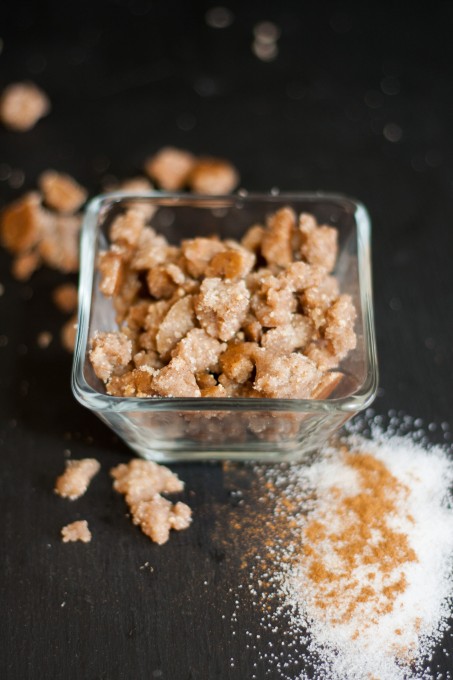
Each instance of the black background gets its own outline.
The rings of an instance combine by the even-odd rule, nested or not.
[[[453,77],[452,4],[431,3],[423,9],[379,3],[229,3],[234,19],[229,28],[214,29],[205,22],[208,3],[128,1],[104,2],[3,2],[0,11],[0,86],[31,78],[45,89],[52,101],[52,113],[25,135],[0,129],[0,197],[2,205],[35,184],[38,173],[49,167],[69,172],[96,194],[107,175],[125,178],[137,174],[145,157],[166,143],[231,159],[241,171],[241,186],[249,190],[330,190],[355,196],[365,203],[372,217],[375,307],[381,380],[375,410],[385,415],[390,408],[435,424],[433,439],[449,441],[452,421],[453,335]],[[0,252],[0,357],[2,581],[0,672],[1,678],[149,678],[180,679],[280,677],[246,642],[245,631],[259,632],[257,615],[245,597],[234,636],[230,619],[234,605],[229,589],[239,582],[216,542],[215,515],[228,513],[235,500],[219,465],[179,466],[195,516],[194,525],[159,549],[129,525],[122,499],[113,492],[106,472],[96,477],[86,497],[71,504],[53,496],[53,482],[63,468],[66,449],[75,457],[97,456],[105,469],[129,457],[126,447],[73,399],[69,385],[71,359],[58,344],[58,330],[63,320],[50,301],[50,292],[63,276],[42,270],[27,285],[11,280],[9,256]],[[275,21],[281,29],[278,58],[270,63],[261,62],[251,51],[254,24],[265,19]],[[60,526],[79,517],[88,519],[95,537],[90,545],[63,545],[59,539]],[[55,334],[48,350],[35,344],[39,331]],[[21,189],[11,187],[18,172],[9,177],[9,168],[26,174]],[[441,653],[436,661],[447,671],[451,663]],[[264,650],[269,641],[264,634],[257,646]]]

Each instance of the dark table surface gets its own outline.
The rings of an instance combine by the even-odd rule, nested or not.
[[[433,436],[449,442],[452,418],[453,338],[453,77],[452,6],[433,2],[427,11],[370,3],[266,3],[230,6],[234,20],[228,28],[216,29],[205,23],[206,4],[118,0],[108,3],[2,2],[0,85],[31,78],[49,92],[53,112],[27,134],[0,131],[0,196],[2,205],[34,185],[39,172],[49,167],[72,173],[95,194],[107,174],[123,178],[137,174],[146,156],[166,143],[231,159],[241,171],[241,185],[249,190],[324,190],[351,194],[367,204],[373,223],[373,262],[380,384],[375,410],[385,415],[391,408],[439,425]],[[260,631],[256,611],[244,596],[238,621],[232,628],[233,597],[239,578],[219,541],[215,517],[227,516],[236,499],[219,464],[177,466],[176,470],[186,482],[187,497],[194,510],[194,525],[162,547],[153,546],[127,519],[122,498],[113,491],[106,471],[97,476],[85,497],[71,505],[52,494],[54,479],[62,470],[68,449],[73,457],[95,456],[105,469],[129,458],[130,452],[104,425],[74,401],[70,388],[71,357],[59,346],[58,331],[63,319],[50,302],[52,288],[67,277],[42,269],[26,284],[11,279],[10,257],[0,252],[0,343],[1,557],[0,678],[147,678],[180,679],[280,677],[261,657],[272,637]],[[253,26],[267,18],[282,28],[277,59],[267,64],[252,54]],[[91,544],[62,545],[59,527],[76,518],[87,518],[95,535]],[[42,331],[51,331],[55,338],[47,349],[39,349],[35,338]],[[436,660],[446,671],[451,662],[440,653]],[[247,647],[246,629],[253,634],[256,648]]]

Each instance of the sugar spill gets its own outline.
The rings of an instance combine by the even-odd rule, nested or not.
[[[452,506],[453,458],[446,447],[430,445],[420,423],[410,418],[391,415],[386,432],[371,420],[356,421],[342,441],[323,450],[309,465],[256,466],[253,486],[243,493],[244,503],[234,510],[228,540],[240,541],[242,587],[235,595],[237,606],[232,622],[234,626],[241,616],[242,602],[252,600],[268,650],[248,632],[246,648],[257,651],[256,678],[265,673],[287,680],[315,678],[326,680],[403,680],[451,677],[439,672],[430,660],[448,634],[453,602],[453,510]],[[231,465],[225,469],[226,480],[239,487],[241,472]],[[444,435],[450,433],[444,422],[438,431]]]

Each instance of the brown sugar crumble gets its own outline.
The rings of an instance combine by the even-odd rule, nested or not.
[[[121,464],[111,469],[111,474],[114,479],[114,489],[125,496],[125,501],[129,507],[133,523],[141,528],[142,532],[159,545],[166,543],[169,538],[171,528],[178,531],[188,528],[192,520],[190,507],[181,502],[173,503],[160,494],[180,493],[184,487],[183,482],[168,468],[146,460],[133,459],[127,464]]]
[[[52,294],[53,301],[57,308],[64,313],[70,314],[76,311],[78,304],[78,294],[77,287],[71,283],[64,283],[55,288]]]
[[[92,479],[100,471],[100,464],[96,459],[90,458],[76,460],[70,460],[66,461],[66,468],[63,474],[57,478],[54,491],[57,495],[70,500],[75,500],[82,496],[86,491]]]
[[[80,541],[80,542],[87,543],[91,541],[92,535],[86,520],[79,520],[68,524],[61,529],[62,540],[64,543]]]
[[[38,181],[45,202],[48,206],[61,213],[75,213],[85,202],[88,194],[86,190],[82,187],[70,176],[53,170],[49,170],[41,174]]]
[[[5,126],[13,130],[24,132],[34,127],[38,120],[47,114],[50,110],[50,103],[48,98],[42,90],[32,82],[22,82],[11,84],[5,88],[0,98],[0,119]]]
[[[324,399],[339,385],[342,374],[337,370],[340,363],[356,345],[355,323],[356,310],[351,296],[341,292],[333,272],[337,256],[337,229],[318,224],[314,216],[304,213],[298,216],[290,207],[285,207],[268,216],[265,225],[252,225],[240,242],[214,236],[185,239],[178,246],[172,245],[149,225],[143,212],[128,208],[113,221],[110,228],[111,247],[99,254],[98,267],[101,275],[100,292],[112,299],[119,329],[92,335],[89,355],[96,376],[104,383],[107,393],[113,396],[150,397],[230,397]],[[166,149],[158,157],[159,163],[176,152]],[[193,173],[199,161],[194,161]]]

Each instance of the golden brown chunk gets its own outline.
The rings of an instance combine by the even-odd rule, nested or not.
[[[145,226],[145,222],[143,214],[140,210],[130,209],[123,214],[118,216],[113,222],[110,229],[110,237],[113,242],[134,248],[138,243],[140,235]]]
[[[311,287],[319,284],[324,278],[326,274],[324,269],[316,265],[312,266],[304,262],[293,262],[286,269],[279,274],[278,278],[282,283],[290,288],[292,292],[298,293],[310,286]]]
[[[159,329],[156,335],[156,343],[157,351],[164,357],[168,356],[176,345],[195,325],[195,317],[193,305],[193,296],[188,295],[180,299],[172,305],[162,321]]]
[[[192,370],[186,362],[180,357],[174,357],[158,374],[153,381],[153,388],[160,396],[167,397],[200,397],[201,393]]]
[[[71,523],[65,526],[61,530],[62,539],[63,543],[81,541],[79,542],[87,543],[91,541],[92,535],[89,529],[88,524],[86,520],[79,520]]]
[[[193,328],[187,334],[176,346],[173,351],[172,356],[181,358],[188,364],[192,371],[197,373],[201,371],[215,371],[218,366],[219,355],[226,349],[226,343],[221,343],[216,339],[208,335],[203,329]]]
[[[262,327],[255,315],[249,312],[246,317],[245,321],[243,323],[242,328],[244,332],[246,339],[253,342],[260,342],[262,337]]]
[[[250,294],[243,280],[236,283],[225,281],[219,278],[214,277],[204,279],[200,287],[200,294],[196,297],[195,312],[200,324],[206,331],[210,335],[224,341],[230,340],[238,331],[247,314],[250,300]]]
[[[263,235],[261,246],[261,253],[269,264],[275,264],[281,267],[289,265],[293,260],[292,240],[296,222],[296,218],[293,210],[286,207],[279,210],[268,218],[267,227]]]
[[[101,275],[101,281],[99,287],[101,291],[105,296],[110,297],[120,292],[125,272],[124,262],[121,254],[112,250],[100,252],[98,259],[98,268]]]
[[[133,361],[136,367],[136,368],[149,367],[155,369],[159,369],[163,367],[163,364],[159,357],[158,353],[154,351],[150,350],[148,351],[142,350],[136,353],[133,358]]]
[[[205,277],[219,277],[234,281],[236,281],[247,276],[254,266],[255,260],[255,256],[244,248],[240,247],[235,247],[216,254],[210,261],[205,271]]]
[[[77,330],[77,314],[74,314],[63,326],[61,330],[60,336],[61,342],[64,348],[69,352],[73,352],[75,347],[75,343]]]
[[[61,284],[54,289],[52,296],[53,301],[59,310],[68,314],[72,313],[77,309],[78,303],[78,291],[76,286],[71,283],[64,283],[66,284]]]
[[[12,269],[12,273],[15,278],[22,281],[28,280],[41,263],[41,259],[39,253],[35,250],[19,254],[13,261]]]
[[[30,82],[20,82],[9,85],[5,88],[0,99],[0,118],[4,125],[16,131],[26,131],[34,127],[38,120],[47,114],[50,109],[50,103],[48,98],[43,91],[34,84]]]
[[[55,493],[64,498],[75,500],[82,496],[86,491],[92,479],[100,471],[100,464],[96,459],[90,458],[76,460],[70,460],[66,461],[66,468],[64,473],[57,478],[55,486]]]
[[[320,226],[315,229],[310,231],[302,237],[301,255],[308,263],[321,266],[329,272],[333,270],[336,262],[338,246],[337,245],[338,234],[337,229],[327,226]]]
[[[220,383],[215,385],[211,386],[201,389],[201,396],[205,398],[227,398],[228,396],[227,390]]]
[[[140,300],[135,303],[131,304],[126,318],[124,324],[129,330],[134,331],[139,331],[145,327],[146,320],[149,313],[150,303],[146,300]]]
[[[167,191],[177,191],[181,189],[186,185],[188,177],[195,163],[195,158],[191,153],[171,147],[164,147],[153,156],[146,161],[144,167],[147,174],[158,183],[161,188]]]
[[[125,334],[120,332],[97,332],[92,339],[89,354],[90,360],[96,376],[105,382],[113,375],[119,375],[132,359],[132,344]]]
[[[207,157],[198,159],[191,171],[188,179],[190,187],[193,191],[200,194],[217,195],[227,194],[233,191],[239,181],[239,174],[233,165],[225,160]]]
[[[221,369],[226,377],[238,384],[244,384],[251,376],[255,366],[255,353],[258,347],[257,343],[245,342],[231,343],[226,351],[221,355],[220,360]]]
[[[109,189],[111,191],[122,191],[137,194],[137,193],[146,194],[153,190],[153,186],[147,178],[140,176],[139,176],[125,180],[118,185]],[[156,206],[148,200],[134,200],[127,201],[126,206],[141,213],[145,220],[149,220],[156,211]]]
[[[148,272],[146,277],[148,288],[152,296],[158,299],[164,298],[165,299],[172,298],[178,287],[185,283],[185,276],[182,270],[176,264],[171,263],[153,266]]]
[[[198,278],[205,276],[206,269],[209,263],[215,255],[224,251],[226,246],[216,238],[204,238],[201,237],[182,241],[182,250],[185,266],[191,277]]]
[[[39,186],[43,194],[44,200],[48,206],[61,213],[74,213],[85,203],[88,194],[86,190],[75,181],[71,176],[52,170],[48,170],[41,174],[38,181]]]
[[[314,363],[300,353],[293,353],[289,355],[281,355],[262,348],[256,352],[256,375],[253,387],[267,397],[289,399],[304,399],[309,398],[322,376]]]
[[[37,242],[41,235],[44,213],[41,207],[40,195],[36,192],[31,192],[9,205],[2,211],[1,220],[1,240],[3,245],[9,250],[14,253],[22,253],[32,248]]]

